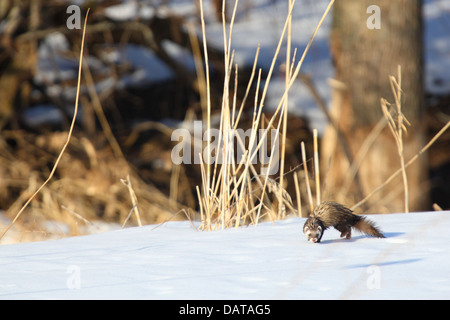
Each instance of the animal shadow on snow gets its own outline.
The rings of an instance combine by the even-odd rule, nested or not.
[[[360,235],[354,236],[353,235],[351,239],[339,238],[323,240],[319,243],[325,244],[330,243],[338,243],[343,242],[341,243],[348,242],[356,242],[357,240],[366,238],[383,239],[381,238],[377,238],[368,236],[363,234],[358,234]],[[404,234],[404,232],[388,232],[382,234],[387,238],[392,238],[400,236]]]

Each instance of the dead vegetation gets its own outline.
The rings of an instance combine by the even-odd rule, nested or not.
[[[251,70],[235,67],[231,48],[219,52],[208,47],[204,37],[197,38],[184,27],[190,25],[181,17],[169,15],[165,18],[157,17],[149,21],[128,21],[111,25],[103,15],[104,9],[115,1],[104,1],[92,10],[86,36],[86,55],[98,59],[106,68],[96,68],[87,61],[83,67],[80,98],[84,117],[77,121],[69,143],[51,179],[27,206],[12,230],[17,241],[41,240],[90,233],[101,227],[100,221],[125,226],[158,223],[176,219],[200,219],[204,230],[255,224],[263,220],[281,219],[292,213],[305,217],[317,201],[327,196],[327,168],[319,174],[319,143],[305,120],[290,116],[285,111],[290,86],[301,77],[310,86],[313,96],[317,92],[300,70],[304,56],[296,62],[294,52],[287,54],[286,75],[286,92],[275,113],[265,113],[262,109],[267,88],[259,90],[261,79],[269,77],[273,70],[257,70],[257,58]],[[23,79],[3,96],[23,111],[37,103],[51,102],[57,105],[65,117],[61,124],[29,128],[21,122],[21,112],[5,111],[0,118],[0,209],[7,220],[1,222],[6,227],[36,190],[46,182],[67,138],[73,105],[63,93],[74,89],[77,78],[44,84],[59,87],[59,95],[52,96],[40,85],[38,98],[30,98],[31,87],[36,90],[33,78],[35,71],[31,66],[26,71],[16,70]],[[173,165],[170,156],[174,143],[170,138],[174,128],[160,121],[168,117],[187,124],[198,118],[211,124],[211,116],[219,114],[223,137],[234,128],[276,129],[283,147],[283,168],[278,176],[262,174],[261,167],[252,165],[248,160],[242,164],[230,162],[228,166],[188,165]],[[117,46],[131,43],[151,49],[176,75],[175,79],[159,84],[132,88],[128,90],[93,90],[96,84],[110,78],[115,81],[134,72],[130,64],[114,64],[102,58]],[[35,57],[38,42],[52,32],[61,32],[70,41],[70,49],[65,54],[71,62],[76,61],[80,47],[80,34],[44,22],[42,15],[35,29],[18,28],[13,32],[2,35],[2,46],[14,43],[34,48],[30,57]],[[162,44],[164,40],[170,40],[193,53],[197,66],[196,73],[188,70],[168,53]],[[17,63],[18,56],[11,53],[0,57],[0,81],[8,81],[10,67]],[[228,7],[223,30],[231,30],[234,18],[232,8]],[[64,16],[65,5],[55,1],[57,5],[45,15]],[[442,128],[442,122],[437,122],[430,139]],[[204,63],[215,70],[202,75]],[[24,2],[19,7],[22,11],[34,10]],[[353,194],[352,199],[365,201],[362,196]],[[11,1],[8,13],[16,8]],[[289,30],[289,14],[284,31]],[[242,118],[231,117],[230,110]],[[46,5],[39,1],[43,13]],[[244,147],[250,150],[248,140]],[[338,137],[337,143],[345,143]]]

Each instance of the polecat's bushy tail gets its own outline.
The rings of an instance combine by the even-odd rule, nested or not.
[[[375,223],[369,220],[364,217],[361,217],[361,218],[353,227],[363,233],[370,236],[381,238],[385,238],[385,237],[381,232],[379,228],[375,225]]]

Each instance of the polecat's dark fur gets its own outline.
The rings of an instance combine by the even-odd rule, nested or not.
[[[341,232],[341,237],[345,237],[347,239],[351,239],[351,229],[354,228],[367,235],[375,237],[384,238],[384,236],[375,224],[371,221],[364,217],[353,214],[353,211],[342,205],[334,202],[324,201],[319,204],[313,211],[310,216],[306,221],[303,227],[303,231],[307,237],[309,241],[316,242],[320,242],[324,232],[328,227],[333,227]]]

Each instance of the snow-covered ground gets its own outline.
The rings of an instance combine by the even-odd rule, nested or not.
[[[371,238],[355,233],[351,240],[341,240],[336,230],[327,230],[320,244],[308,243],[301,231],[305,218],[292,218],[272,223],[268,222],[254,226],[210,232],[197,231],[187,222],[171,222],[158,226],[148,226],[51,241],[6,245],[0,247],[0,299],[450,299],[450,233],[450,211],[402,214],[378,215],[369,216],[384,230],[385,239]]]
[[[0,299],[268,299],[450,299],[450,212],[439,212],[381,215],[371,216],[385,232],[386,239],[375,239],[357,235],[350,241],[340,240],[338,232],[331,230],[326,232],[321,244],[307,243],[301,231],[304,219],[296,218],[251,227],[210,232],[198,232],[187,222],[170,222],[157,227],[151,226],[106,232],[101,234],[43,242],[4,245],[0,246]],[[243,63],[252,62],[257,43],[261,43],[261,62],[270,61],[287,12],[284,1],[253,0],[254,8],[237,20],[233,34],[233,45],[236,49],[236,62]],[[437,93],[450,92],[450,49],[449,33],[450,9],[448,0],[425,0],[424,10],[425,24],[426,82],[428,91]],[[303,68],[304,72],[310,73],[320,93],[328,101],[330,93],[325,80],[333,74],[327,47],[328,34],[331,17],[328,17],[312,48]],[[294,32],[293,45],[301,53],[328,1],[297,0],[293,29],[305,32]],[[129,45],[121,53],[122,57],[133,60],[137,79],[170,76],[161,64],[162,71],[156,73],[154,55]],[[289,103],[312,119],[313,127],[320,127],[321,115],[307,89],[293,88]],[[275,77],[269,91],[268,106],[279,101],[276,95],[283,91],[284,77]],[[209,21],[207,32],[210,44],[221,45],[221,25]],[[192,14],[196,10],[191,0],[176,0],[170,9],[185,14]],[[40,77],[52,76],[43,60],[40,65]],[[51,53],[43,47],[39,54],[44,58]],[[125,85],[134,79],[121,79],[116,85]],[[55,49],[51,38],[42,44]],[[61,77],[65,77],[63,65],[59,71]],[[53,38],[58,45],[64,41]],[[70,63],[66,69],[74,69]],[[50,113],[57,119],[58,114]]]

